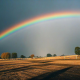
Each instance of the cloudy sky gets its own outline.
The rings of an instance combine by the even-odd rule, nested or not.
[[[80,35],[79,37],[80,31],[80,17],[76,17],[74,18],[68,18],[60,19],[45,21],[31,25],[31,26],[24,28],[4,38],[0,41],[0,54],[4,52],[8,52],[13,53],[11,52],[16,52],[18,53],[18,57],[20,57],[21,54],[25,55],[27,57],[33,54],[36,56],[46,56],[47,53],[55,54],[60,55],[64,54],[67,55],[75,55],[74,50],[76,46],[80,46]],[[1,32],[9,28],[14,25],[26,20],[33,17],[45,14],[54,12],[73,11],[80,11],[80,0],[0,0],[0,32]]]

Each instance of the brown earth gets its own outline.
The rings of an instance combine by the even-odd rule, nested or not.
[[[2,60],[1,58],[0,63],[0,80],[80,80],[80,60],[68,60],[68,59],[66,60],[62,59],[64,60],[60,60],[54,59],[56,60],[52,59],[51,60],[49,59],[33,59],[17,60]]]

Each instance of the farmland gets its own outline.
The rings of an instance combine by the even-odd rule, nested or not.
[[[60,56],[53,58],[55,57],[53,57],[37,58],[36,60],[35,58],[33,59],[30,58],[26,59],[27,58],[23,59],[12,59],[8,60],[7,58],[7,60],[3,59],[5,60],[0,59],[0,80],[55,80],[53,79],[58,80],[80,80],[80,62],[79,55],[76,60],[76,55],[72,55],[74,56],[65,56],[65,59],[63,55],[62,57]]]

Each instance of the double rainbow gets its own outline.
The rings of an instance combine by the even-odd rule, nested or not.
[[[13,33],[16,32],[16,31],[29,26],[36,23],[49,20],[54,19],[65,18],[76,17],[80,17],[80,12],[75,11],[77,12],[72,12],[68,11],[70,12],[58,12],[54,13],[46,14],[32,18],[25,21],[21,22],[20,23],[10,27],[10,28],[0,33],[0,40]]]

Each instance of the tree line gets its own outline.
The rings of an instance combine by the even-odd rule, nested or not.
[[[11,54],[12,53],[6,52],[5,52],[1,54],[1,58],[4,59],[17,58],[17,53],[15,53],[15,52]],[[41,56],[36,56],[33,54],[32,54],[28,57],[23,56],[25,55],[21,55],[20,58],[32,58],[33,60],[33,57],[37,58],[41,58]],[[49,53],[45,56],[48,57],[52,57],[53,56],[54,57],[58,55],[54,54],[53,55]],[[63,54],[62,56],[64,56]]]
[[[12,53],[12,54],[8,52],[5,52],[1,54],[0,58],[4,59],[17,58],[18,57],[16,52]],[[21,55],[20,58],[25,58],[25,56],[23,55]]]
[[[17,53],[16,52],[12,53],[12,54],[8,52],[5,52],[1,54],[1,58],[4,59],[17,58]],[[75,53],[76,55],[80,55],[80,47],[75,47]],[[33,54],[32,54],[28,57],[27,58],[32,58],[33,60],[33,57],[40,58],[42,57],[40,56],[36,56]],[[45,56],[48,57],[54,57],[58,55],[54,54],[53,55],[49,53]],[[24,55],[21,55],[20,58],[26,58]],[[60,56],[66,56],[64,54]]]
[[[5,52],[1,54],[1,58],[4,59],[16,58],[17,58],[17,53],[12,53],[12,54],[8,52]]]
[[[5,52],[1,54],[1,58],[4,59],[17,58],[17,53],[12,53],[12,54],[8,52]],[[33,54],[32,54],[28,57],[27,58],[32,58],[33,60],[33,57],[40,58],[42,57],[40,56],[36,56]],[[49,52],[46,57],[52,57],[52,56]],[[21,55],[20,58],[26,58],[24,55]],[[53,56],[57,56],[55,53]]]
[[[1,54],[1,58],[4,59],[17,58],[17,53],[15,53],[15,52],[11,54],[12,53],[6,52],[5,52]],[[40,58],[42,57],[40,56],[36,56],[33,54],[32,54],[28,57],[27,58],[32,58],[33,60],[33,57]],[[51,57],[52,56],[49,52],[46,57]],[[26,58],[24,55],[21,55],[20,58]],[[57,56],[55,53],[53,56]]]
[[[17,53],[12,53],[12,54],[8,52],[5,52],[1,54],[0,58],[4,59],[17,58]],[[33,54],[29,57],[33,59],[34,55],[35,54]],[[21,55],[20,58],[27,58],[23,55]]]

